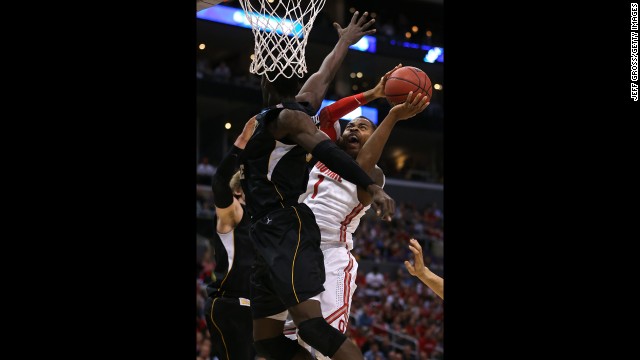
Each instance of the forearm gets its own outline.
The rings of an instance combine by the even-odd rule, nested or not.
[[[324,119],[326,123],[332,123],[338,120],[359,107],[369,102],[364,95],[366,93],[362,93],[355,95],[346,97],[336,101],[336,102],[322,109],[319,116],[320,116],[321,126]]]
[[[237,157],[241,152],[243,150],[233,145],[232,147],[223,158],[219,165],[217,170],[213,177],[212,188],[215,206],[219,208],[227,208],[233,203],[233,194],[231,189],[229,183],[235,171]]]
[[[300,90],[299,94],[305,94],[305,97],[310,103],[314,109],[318,109],[327,91],[329,85],[334,78],[348,51],[349,44],[340,39],[332,51],[324,60],[319,70],[308,79]]]
[[[236,147],[243,150],[251,137],[255,129],[256,121],[256,116],[254,116],[246,122],[242,132],[238,137],[234,143]]]
[[[364,170],[362,170],[352,157],[342,150],[325,134],[316,128],[312,121],[306,114],[296,111],[285,109],[280,114],[278,121],[278,128],[287,130],[281,135],[286,136],[296,143],[323,163],[330,169],[348,181],[361,187],[371,193],[377,190],[379,187]],[[280,138],[275,133],[273,137]]]
[[[375,87],[374,89],[370,89],[362,93],[363,96],[366,103],[370,102],[379,98],[380,98],[379,94],[377,92],[376,94]]]
[[[233,145],[234,146],[241,150],[243,150],[245,147],[248,141],[241,136],[237,138]]]
[[[444,299],[444,288],[443,279],[431,271],[425,266],[419,274],[418,273],[418,278],[426,285],[432,290],[442,299]]]
[[[348,52],[349,46],[347,42],[341,38],[336,44],[334,48],[330,54],[325,58],[318,72],[320,80],[327,85],[332,81]]]
[[[368,102],[365,97],[364,92],[356,95],[345,97],[328,106],[324,107],[321,111],[319,115],[320,130],[327,134],[334,141],[338,139],[340,132],[340,128],[338,120]]]
[[[358,154],[356,160],[363,170],[370,172],[376,165],[380,158],[385,145],[389,138],[391,132],[398,120],[391,112],[387,116],[364,144],[361,150]]]
[[[359,186],[365,190],[370,191],[369,186],[376,184],[367,173],[345,152],[339,148],[336,144],[329,140],[325,140],[317,144],[312,151],[313,156],[320,161],[330,169],[348,181]]]

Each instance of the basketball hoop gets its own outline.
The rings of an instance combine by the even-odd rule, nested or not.
[[[290,78],[295,75],[302,78],[307,71],[305,59],[305,49],[310,32],[316,17],[325,4],[326,0],[271,0],[239,0],[241,6],[245,13],[246,21],[251,25],[255,40],[254,57],[249,70],[253,74],[261,75],[265,74],[268,80],[272,82],[280,75]],[[309,2],[304,6],[302,2]]]

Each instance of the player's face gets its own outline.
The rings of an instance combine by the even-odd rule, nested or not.
[[[342,135],[341,143],[344,150],[354,157],[358,154],[362,147],[372,134],[374,129],[370,121],[363,118],[357,118],[348,123]]]

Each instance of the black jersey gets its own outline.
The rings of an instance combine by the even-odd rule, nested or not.
[[[306,165],[306,159],[307,151],[300,146],[286,138],[276,140],[267,129],[269,122],[274,121],[284,108],[301,111],[311,116],[316,115],[308,102],[283,102],[282,104],[264,109],[256,118],[257,122],[255,131],[239,158],[241,169],[241,182],[250,214],[254,217],[258,217],[268,211],[296,204],[300,195],[305,191],[308,172]]]
[[[216,263],[214,271],[215,280],[207,286],[207,292],[209,296],[214,297],[220,296],[229,297],[239,297],[250,298],[250,281],[251,267],[255,259],[255,254],[249,233],[250,218],[246,208],[243,204],[243,216],[239,224],[230,232],[226,234],[221,234],[216,232],[214,239],[215,259]],[[214,216],[214,224],[216,219]]]

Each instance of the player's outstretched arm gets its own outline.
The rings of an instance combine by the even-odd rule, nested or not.
[[[229,151],[223,158],[213,178],[212,188],[214,196],[214,202],[217,218],[216,227],[216,231],[222,233],[227,233],[235,228],[242,218],[243,214],[243,210],[241,205],[237,199],[233,196],[233,192],[229,184],[231,179],[235,172],[236,162],[238,156],[242,151],[251,137],[255,128],[255,116],[246,123],[242,133],[238,137]]]
[[[398,121],[404,120],[414,116],[425,109],[429,104],[426,97],[416,93],[414,97],[410,91],[406,101],[393,107],[377,129],[373,133],[363,146],[357,156],[356,161],[361,167],[365,171],[373,178],[376,179],[376,183],[381,184],[383,177],[382,171],[375,167],[381,156],[384,147],[388,139],[393,128]],[[363,205],[367,205],[371,203],[371,199],[368,193],[358,189],[357,194],[359,200]],[[358,126],[370,126],[365,123]],[[355,126],[351,123],[350,126]]]
[[[325,58],[318,71],[309,77],[299,92],[296,101],[306,101],[310,103],[314,110],[318,110],[329,86],[333,80],[348,51],[348,47],[358,42],[363,36],[376,33],[376,29],[370,29],[376,19],[366,20],[369,12],[365,12],[361,17],[357,10],[353,16],[350,23],[346,28],[342,28],[339,24],[335,23],[332,25],[338,30],[339,39],[333,50]]]
[[[379,160],[383,149],[395,124],[399,121],[408,119],[425,110],[430,103],[427,101],[428,97],[421,94],[414,94],[410,92],[407,97],[406,101],[393,107],[388,114],[366,142],[363,146],[356,159],[359,165],[367,172],[371,171]]]
[[[444,299],[444,280],[424,265],[422,249],[418,241],[414,239],[410,239],[409,249],[414,253],[414,264],[412,264],[408,261],[404,261],[405,266],[411,275],[418,277],[421,281],[437,294],[442,299]]]

